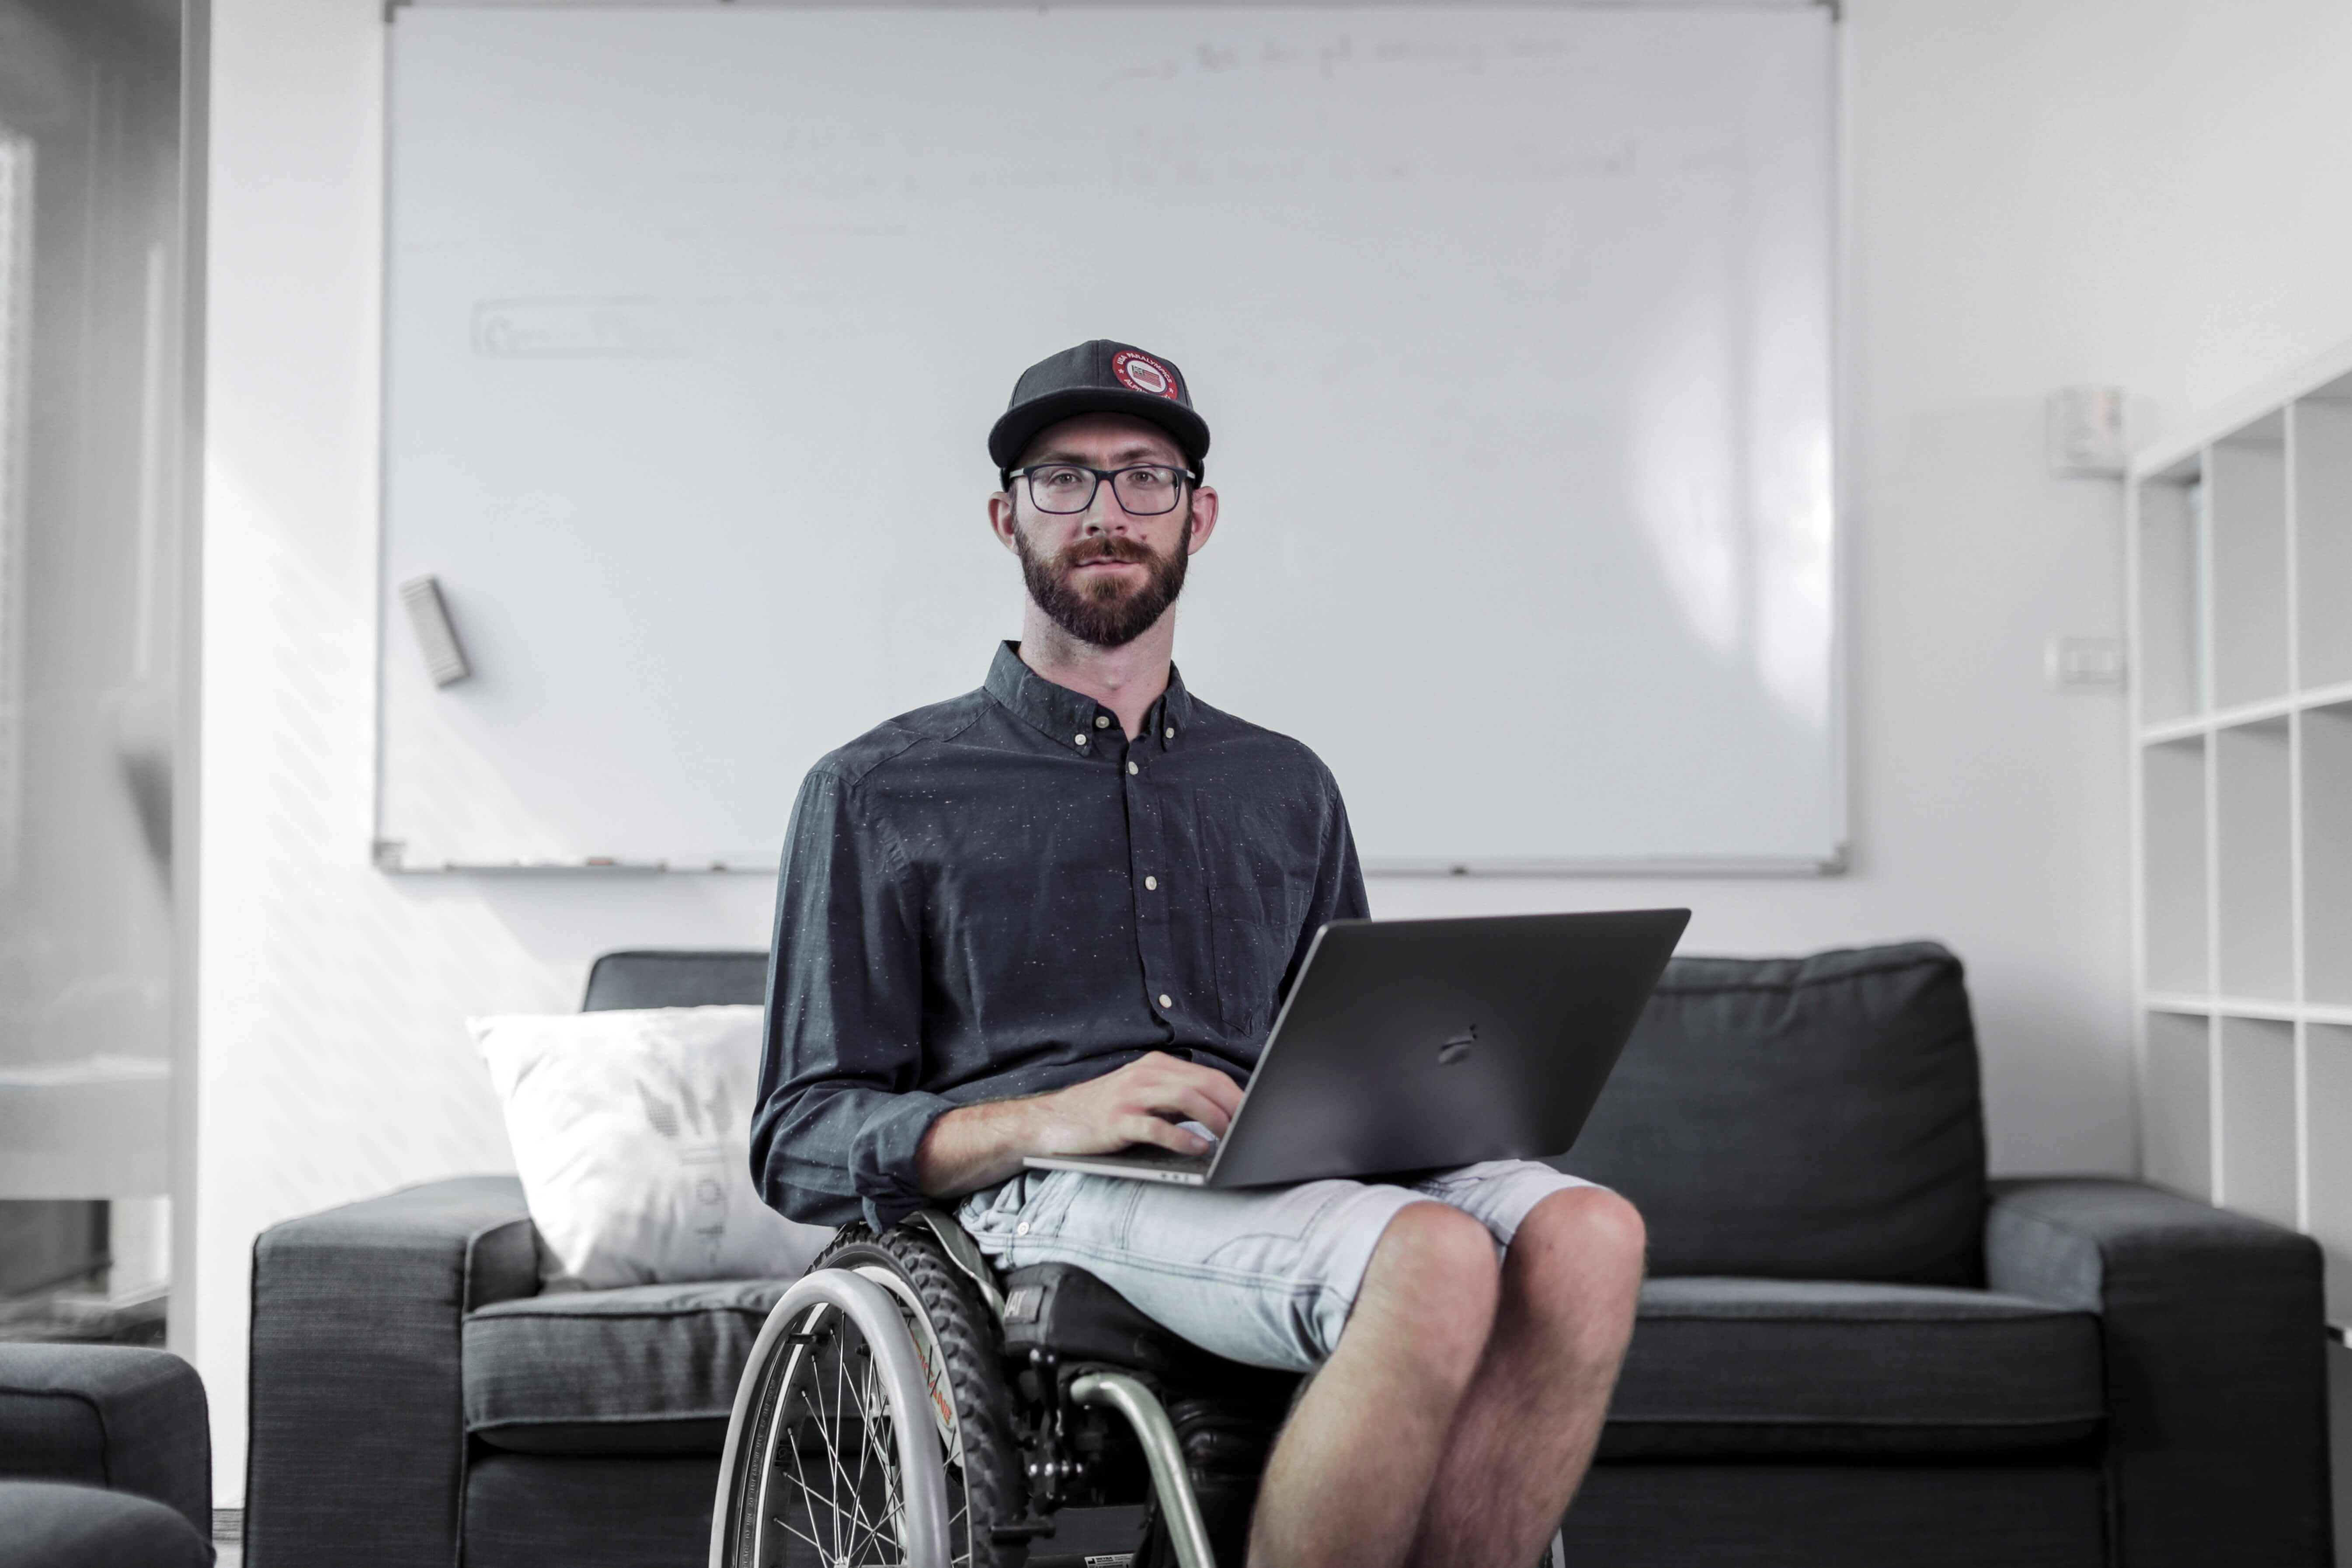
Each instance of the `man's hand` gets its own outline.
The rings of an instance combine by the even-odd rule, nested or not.
[[[1241,1104],[1242,1090],[1227,1074],[1155,1051],[1099,1078],[1043,1096],[958,1108],[933,1122],[918,1151],[919,1179],[928,1196],[957,1196],[1008,1178],[1030,1154],[1080,1155],[1113,1152],[1138,1144],[1152,1144],[1185,1154],[1205,1153],[1211,1142],[1176,1123],[1196,1121],[1222,1139]]]
[[[1212,1147],[1209,1141],[1176,1124],[1184,1121],[1198,1121],[1222,1139],[1241,1104],[1242,1089],[1223,1072],[1154,1051],[1100,1078],[1074,1085],[1034,1101],[1043,1114],[1036,1146],[1021,1151],[1024,1154],[1079,1155],[1112,1152],[1135,1144],[1151,1143],[1184,1154],[1202,1154]]]

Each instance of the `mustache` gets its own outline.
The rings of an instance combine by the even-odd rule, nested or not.
[[[1068,547],[1061,553],[1060,562],[1066,570],[1100,562],[1111,562],[1148,565],[1155,564],[1157,558],[1149,547],[1139,542],[1107,535],[1099,541],[1080,542]]]

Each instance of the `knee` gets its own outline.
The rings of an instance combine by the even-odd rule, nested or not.
[[[1366,1283],[1377,1287],[1391,1310],[1412,1323],[1415,1339],[1444,1359],[1475,1361],[1492,1325],[1500,1291],[1500,1266],[1494,1239],[1484,1225],[1456,1209],[1437,1202],[1420,1202],[1402,1207],[1390,1221],[1375,1251]]]
[[[1434,1200],[1410,1203],[1397,1212],[1382,1233],[1380,1248],[1411,1258],[1423,1275],[1471,1282],[1493,1277],[1498,1267],[1498,1254],[1493,1237],[1485,1225],[1461,1210]]]
[[[1645,1270],[1647,1238],[1645,1226],[1635,1205],[1612,1192],[1598,1188],[1578,1188],[1551,1194],[1538,1205],[1513,1237],[1513,1260],[1524,1263],[1538,1279],[1543,1295],[1580,1314],[1614,1307],[1629,1319]]]

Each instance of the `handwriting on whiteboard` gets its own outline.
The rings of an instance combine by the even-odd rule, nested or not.
[[[646,299],[585,299],[541,298],[493,300],[478,302],[472,314],[471,341],[475,354],[489,358],[609,357],[633,358],[672,357],[688,352],[682,325],[656,300]]]

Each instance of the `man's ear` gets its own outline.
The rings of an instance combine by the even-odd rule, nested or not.
[[[987,500],[991,531],[1009,552],[1018,552],[1016,542],[1017,521],[1014,500],[1009,492],[1002,491],[993,494]]]
[[[1219,496],[1213,487],[1202,485],[1196,488],[1191,505],[1190,527],[1187,553],[1196,552],[1204,547],[1216,524],[1219,511]]]

